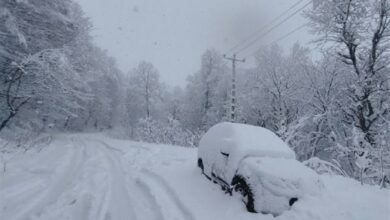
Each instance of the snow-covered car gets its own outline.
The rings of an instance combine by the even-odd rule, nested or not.
[[[312,170],[295,159],[295,154],[288,146],[288,145],[272,132],[264,128],[235,123],[223,122],[212,127],[208,131],[200,140],[198,152],[198,166],[206,177],[216,183],[220,184],[223,190],[232,195],[233,191],[239,193],[249,212],[255,212],[279,215],[284,211],[288,209],[305,195],[318,192],[321,183],[317,174]]]

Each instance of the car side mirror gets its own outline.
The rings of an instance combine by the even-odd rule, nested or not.
[[[229,154],[224,152],[220,152],[223,156],[228,157],[229,157]]]

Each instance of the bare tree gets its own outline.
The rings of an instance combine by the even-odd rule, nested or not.
[[[141,104],[144,109],[144,117],[149,118],[152,116],[153,107],[157,100],[162,97],[160,93],[162,86],[159,80],[159,74],[157,69],[152,65],[154,64],[144,61],[143,61],[138,64],[138,66],[132,71],[130,80],[131,86],[129,93],[133,96],[138,96],[142,97],[141,103],[131,103],[134,105]]]
[[[343,113],[342,123],[349,128],[348,132],[352,138],[348,144],[352,149],[350,153],[354,155],[349,158],[357,158],[367,155],[365,151],[370,151],[369,156],[375,161],[374,154],[378,147],[378,135],[380,130],[386,122],[385,118],[389,118],[389,79],[388,70],[390,59],[389,55],[390,21],[390,5],[388,0],[338,0],[334,1],[326,0],[318,4],[318,6],[307,13],[307,15],[310,20],[313,31],[320,36],[318,42],[322,43],[337,54],[339,58],[345,65],[350,67],[349,71],[344,71],[344,77],[350,79],[344,93],[346,99],[339,106]]]
[[[27,104],[31,97],[27,97],[19,96],[19,92],[22,78],[25,73],[24,66],[26,64],[17,65],[19,64],[14,64],[15,68],[11,70],[11,72],[8,76],[4,83],[7,87],[1,91],[0,95],[4,98],[7,108],[7,112],[5,117],[1,119],[0,124],[0,131],[6,127],[10,120],[16,116],[21,108],[26,104]]]

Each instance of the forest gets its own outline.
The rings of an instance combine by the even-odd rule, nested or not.
[[[77,2],[70,0],[0,0],[0,137],[21,143],[44,133],[105,132],[121,138],[144,142],[184,146],[192,148],[197,147],[200,137],[212,126],[219,122],[232,120],[232,63],[218,50],[210,48],[199,58],[201,64],[196,72],[190,74],[185,87],[172,87],[162,82],[158,69],[149,61],[141,61],[128,72],[124,72],[119,69],[114,58],[94,43],[91,33],[92,24]],[[316,5],[303,11],[309,26],[316,39],[314,43],[320,51],[316,56],[307,46],[297,43],[287,51],[275,43],[258,48],[254,56],[256,63],[252,68],[243,68],[238,65],[234,96],[235,122],[264,127],[274,132],[292,147],[301,162],[317,157],[324,163],[330,163],[346,176],[354,178],[363,183],[390,187],[390,3],[385,0],[327,0],[315,1]]]

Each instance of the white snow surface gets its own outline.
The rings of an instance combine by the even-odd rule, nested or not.
[[[0,219],[13,220],[31,219],[56,220],[68,219],[77,220],[119,220],[123,219],[148,220],[214,220],[218,219],[229,220],[267,220],[271,219],[286,220],[388,220],[390,215],[390,191],[373,186],[363,185],[354,180],[339,176],[321,175],[320,177],[324,185],[320,193],[306,196],[295,204],[292,208],[276,218],[270,215],[248,213],[239,196],[230,196],[221,191],[219,186],[207,180],[196,166],[197,149],[172,146],[148,144],[112,139],[101,134],[69,134],[65,135],[54,135],[42,146],[36,149],[32,148],[27,151],[0,151]],[[2,170],[6,163],[6,172]]]
[[[201,139],[199,145],[198,157],[202,158],[205,168],[205,172],[211,176],[211,166],[220,167],[227,166],[224,177],[228,181],[232,179],[241,161],[245,158],[251,156],[263,156],[281,158],[295,159],[295,154],[286,143],[281,140],[278,136],[271,131],[265,128],[236,123],[224,122],[211,127]],[[230,155],[226,165],[221,156],[221,151]]]
[[[332,175],[334,174],[336,175],[347,176],[347,174],[337,166],[336,165],[326,161],[322,160],[317,157],[313,157],[303,162],[304,165],[311,168],[317,172],[319,174],[328,174]]]

